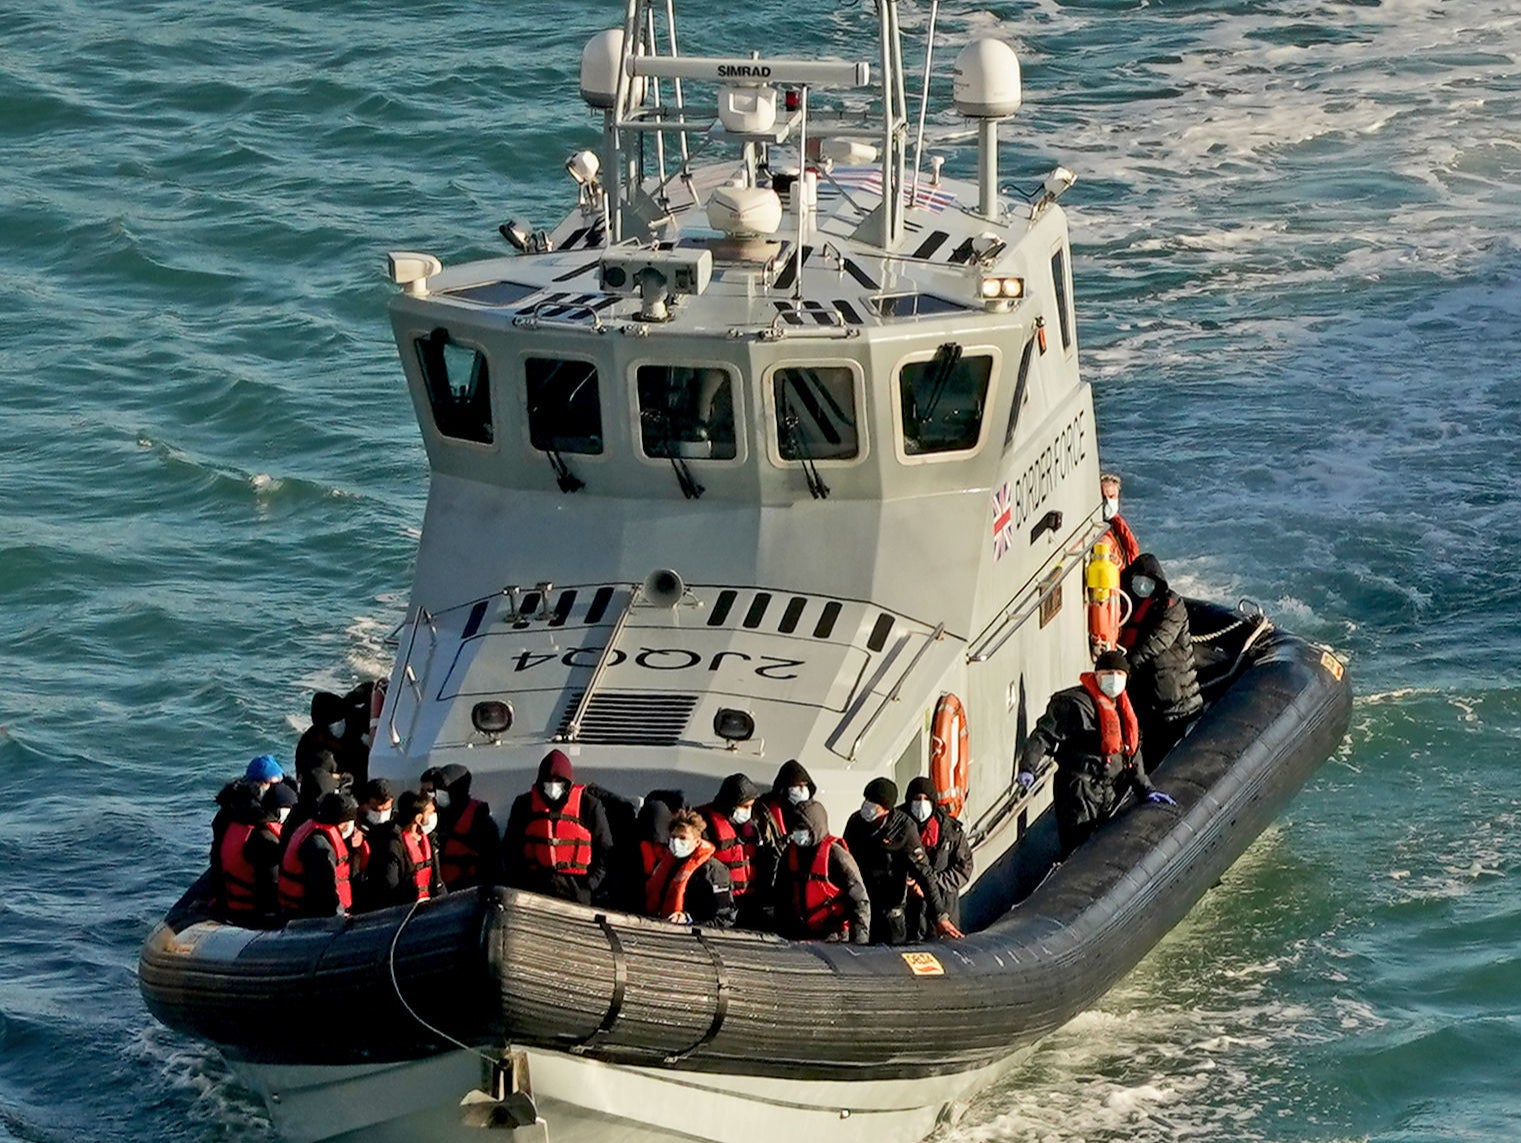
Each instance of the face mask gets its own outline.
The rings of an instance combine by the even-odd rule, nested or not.
[[[328,724],[327,729],[330,736],[337,738],[341,738],[346,730],[346,721],[340,720],[340,721]]]
[[[566,783],[557,780],[544,782],[541,787],[544,797],[551,802],[560,800],[566,792]]]
[[[393,810],[389,809],[381,811],[379,810],[367,809],[365,815],[367,822],[373,825],[380,825],[390,821],[393,814]]]
[[[788,788],[787,795],[791,803],[796,804],[800,804],[808,800],[810,795],[808,786],[793,786]]]
[[[922,823],[928,820],[934,810],[929,799],[917,798],[909,803],[909,812],[917,822]]]
[[[355,829],[355,824],[352,820],[341,823],[339,827],[341,836],[346,839],[350,838],[353,834]]]
[[[1098,683],[1101,693],[1111,698],[1116,698],[1124,691],[1126,679],[1124,674],[1116,672],[1107,672],[1098,676]]]
[[[1149,576],[1137,575],[1132,580],[1131,593],[1138,598],[1143,599],[1150,597],[1156,589],[1156,582]]]
[[[793,845],[800,847],[809,847],[812,843],[812,836],[811,831],[804,829],[799,829],[791,832],[790,839]]]
[[[425,835],[433,833],[436,828],[438,819],[436,814],[431,814],[424,817],[421,821],[421,830]]]
[[[744,825],[751,821],[752,813],[752,807],[747,805],[735,809],[731,815],[731,821],[737,825]]]
[[[669,848],[673,855],[679,859],[684,859],[688,857],[695,851],[697,843],[694,839],[683,837],[671,837],[668,843]]]
[[[858,812],[861,819],[869,823],[874,823],[887,812],[881,807],[870,801],[865,801]]]
[[[290,807],[282,807],[277,812],[279,822],[283,823],[287,821],[290,813]]]
[[[450,804],[450,796],[446,790],[439,789],[434,791],[434,801],[436,808],[440,810],[447,809]]]
[[[1111,520],[1118,512],[1119,503],[1117,497],[1107,497],[1103,499],[1102,516],[1105,521]]]

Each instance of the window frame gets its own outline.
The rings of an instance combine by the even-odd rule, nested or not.
[[[495,452],[499,450],[501,434],[500,415],[502,411],[496,387],[500,378],[500,366],[482,343],[467,337],[460,337],[454,329],[439,323],[426,329],[413,329],[408,338],[412,350],[411,363],[416,369],[420,388],[428,413],[428,424],[439,439],[454,445],[469,446],[478,450]],[[428,368],[423,359],[422,346],[424,342],[433,339],[439,330],[445,331],[449,344],[478,353],[486,365],[486,394],[490,439],[483,441],[475,438],[458,436],[444,431],[438,422],[437,408],[429,381]]]
[[[787,459],[782,456],[775,393],[775,375],[779,370],[806,368],[846,368],[851,372],[852,392],[856,415],[857,453],[850,457],[819,458],[810,462],[822,468],[848,468],[866,462],[871,452],[870,407],[867,403],[865,384],[865,371],[860,362],[850,357],[810,359],[805,362],[794,360],[771,362],[761,372],[761,412],[765,430],[765,449],[768,461],[775,469],[792,470],[804,462],[800,459]]]
[[[562,349],[557,346],[537,346],[522,348],[517,355],[517,368],[514,379],[517,385],[518,400],[522,415],[521,439],[527,457],[546,457],[549,451],[534,445],[532,420],[529,404],[527,365],[529,359],[549,359],[582,363],[592,366],[596,373],[602,448],[600,452],[567,452],[563,450],[553,450],[559,455],[576,458],[577,464],[601,462],[611,454],[611,443],[608,435],[606,394],[603,388],[604,380],[607,375],[607,362],[596,354]]]
[[[698,464],[707,468],[742,467],[748,460],[747,420],[744,409],[745,393],[743,384],[744,370],[732,361],[712,360],[690,360],[674,361],[667,357],[641,357],[629,361],[623,375],[627,391],[627,405],[630,413],[629,437],[635,459],[646,465],[666,467],[676,458],[687,464]],[[649,367],[705,369],[716,369],[724,372],[731,387],[734,422],[734,438],[735,456],[726,458],[681,456],[677,457],[653,456],[645,451],[642,415],[639,392],[638,370]]]
[[[931,361],[939,350],[939,345],[955,338],[941,338],[940,344],[904,355],[892,367],[890,376],[892,413],[894,428],[894,446],[899,462],[906,465],[929,464],[966,460],[981,453],[986,448],[992,432],[991,423],[998,418],[989,415],[998,402],[1002,380],[1003,353],[998,346],[989,344],[962,345],[962,357],[990,357],[991,363],[983,413],[976,442],[971,448],[951,451],[911,454],[906,451],[906,438],[902,409],[901,372],[905,366]]]
[[[1058,332],[1062,343],[1063,357],[1069,357],[1075,352],[1077,339],[1076,335],[1075,314],[1072,303],[1071,254],[1065,243],[1060,243],[1053,250],[1046,266],[1050,269],[1058,321]],[[1061,261],[1062,274],[1059,282],[1054,271],[1057,260]]]

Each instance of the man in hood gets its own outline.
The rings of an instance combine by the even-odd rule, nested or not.
[[[209,856],[212,894],[217,901],[225,901],[226,891],[222,871],[223,843],[228,830],[234,824],[251,826],[263,821],[262,798],[271,787],[284,779],[282,768],[272,755],[262,753],[248,763],[242,776],[224,785],[213,799],[218,808],[211,823],[212,839]]]
[[[714,846],[716,859],[728,870],[732,895],[736,903],[742,905],[752,879],[752,860],[758,845],[758,834],[754,816],[755,802],[760,791],[744,773],[734,773],[725,778],[713,800],[695,811],[704,819],[706,840]]]
[[[911,883],[923,901],[923,909],[940,936],[958,938],[962,935],[950,918],[914,820],[897,808],[898,790],[893,780],[880,776],[865,785],[863,806],[846,824],[844,841],[860,868],[872,904],[871,943],[904,944],[909,938],[906,909]]]
[[[500,873],[502,852],[500,832],[486,802],[470,797],[472,773],[463,765],[453,763],[430,769],[420,777],[421,792],[431,793],[436,804],[439,822],[434,844],[438,852],[439,869],[445,886],[452,891],[495,882]]]
[[[1183,599],[1171,590],[1157,556],[1144,552],[1123,572],[1121,586],[1132,601],[1132,613],[1119,634],[1119,645],[1127,654],[1131,675],[1127,689],[1140,721],[1141,738],[1153,766],[1162,759],[1203,709],[1203,700],[1198,683],[1187,608]]]
[[[324,690],[313,694],[310,709],[311,724],[298,741],[295,753],[295,764],[298,777],[302,777],[319,763],[320,752],[327,751],[333,755],[338,773],[351,775],[351,785],[362,786],[368,779],[368,747],[363,740],[368,730],[367,718],[362,721],[351,704],[343,697]]]
[[[921,775],[910,780],[901,809],[914,820],[941,894],[942,902],[953,924],[960,927],[959,904],[960,890],[969,882],[973,869],[973,856],[963,825],[937,802],[935,788],[930,778]],[[910,942],[933,939],[936,929],[917,882],[910,882],[906,905],[907,937]]]
[[[631,848],[620,847],[609,865],[608,885],[611,899],[628,912],[638,913],[644,910],[645,885],[668,846],[674,812],[664,800],[648,795],[638,810],[635,825],[635,839]]]
[[[344,776],[338,773],[336,763],[330,752],[322,751],[312,767],[299,780],[298,799],[287,820],[284,836],[287,841],[299,827],[314,819],[318,805],[326,795],[346,791],[343,781]]]
[[[504,842],[507,883],[535,892],[588,905],[607,879],[613,839],[605,809],[596,795],[575,781],[571,760],[564,752],[555,748],[543,756],[533,788],[514,800]]]
[[[318,804],[315,817],[301,826],[290,836],[281,864],[278,885],[280,903],[288,918],[346,916],[353,907],[349,840],[355,831],[357,804],[351,795],[336,792],[325,795]]]
[[[755,828],[754,849],[751,855],[751,878],[741,904],[743,912],[742,923],[749,928],[770,929],[775,926],[776,885],[779,867],[788,847],[788,837],[798,808],[815,797],[818,788],[807,771],[796,759],[786,761],[780,766],[769,791],[758,796],[753,806],[751,820]]]
[[[796,940],[847,940],[859,944],[869,943],[872,911],[869,896],[860,870],[842,840],[829,832],[827,815],[822,804],[809,800],[797,806],[786,852],[777,873],[775,918],[778,934]]]

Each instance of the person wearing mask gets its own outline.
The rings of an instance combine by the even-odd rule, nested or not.
[[[295,765],[298,778],[302,778],[319,763],[319,755],[326,750],[335,760],[337,772],[350,774],[353,780],[362,785],[368,774],[355,771],[367,771],[367,765],[355,765],[353,744],[349,740],[349,707],[341,696],[325,691],[318,691],[313,694],[310,707],[311,724],[298,740],[295,752]]]
[[[452,763],[441,767],[431,768],[421,776],[421,791],[433,794],[440,822],[434,842],[437,849],[440,873],[447,888],[454,891],[494,882],[499,874],[501,861],[501,841],[499,829],[486,802],[470,797],[472,773],[463,765]]]
[[[323,797],[329,794],[348,791],[343,781],[345,776],[338,773],[336,761],[330,752],[323,751],[311,767],[299,778],[298,799],[287,820],[284,836],[288,840],[300,826],[315,818],[317,808]]]
[[[871,944],[903,944],[908,938],[906,906],[911,882],[922,896],[924,912],[930,917],[934,930],[944,937],[958,938],[962,935],[950,919],[916,826],[909,815],[897,809],[898,790],[893,780],[881,776],[866,784],[862,808],[846,823],[844,842],[860,868],[871,903]]]
[[[280,867],[278,886],[279,903],[288,918],[345,916],[353,909],[349,840],[355,831],[357,804],[351,794],[331,793],[321,798],[314,818],[297,828],[288,840]]]
[[[960,928],[959,908],[960,891],[969,882],[973,869],[973,855],[962,823],[936,803],[933,783],[928,777],[918,776],[908,784],[903,809],[914,821],[938,887],[943,905],[953,925]],[[937,931],[917,882],[910,881],[906,907],[907,937],[910,942],[933,939]]]
[[[751,874],[742,903],[746,926],[764,929],[774,928],[775,889],[780,865],[788,846],[788,839],[798,807],[815,797],[817,788],[807,770],[796,760],[788,760],[781,765],[770,790],[757,798],[752,810],[752,821],[755,831],[754,849],[751,855]]]
[[[622,854],[609,866],[609,880],[617,883],[612,896],[619,906],[633,913],[643,913],[645,888],[657,864],[668,849],[673,811],[664,800],[647,796],[637,813],[635,828],[636,843],[626,858]]]
[[[1119,511],[1121,478],[1113,472],[1101,474],[1100,481],[1103,520],[1109,525],[1109,531],[1098,541],[1107,543],[1110,556],[1121,572],[1141,554],[1140,546],[1132,530]]]
[[[408,790],[400,795],[388,820],[371,828],[369,863],[357,895],[362,907],[369,910],[409,904],[441,896],[445,892],[431,838],[438,824],[437,810],[431,794]]]
[[[658,858],[645,886],[644,912],[648,915],[683,925],[704,925],[720,928],[732,928],[737,918],[728,870],[715,856],[715,846],[703,838],[704,826],[702,817],[693,810],[683,809],[672,816],[667,849]]]
[[[827,815],[822,804],[809,800],[795,808],[793,825],[788,837],[789,843],[779,867],[775,891],[775,918],[778,934],[793,940],[846,940],[863,945],[870,941],[872,907],[861,871],[842,839],[829,833]]]
[[[505,842],[507,883],[534,892],[588,905],[608,876],[608,859],[614,843],[605,811],[599,799],[584,786],[576,783],[570,758],[558,749],[549,751],[541,761],[534,787],[514,801],[509,818]]]
[[[1143,764],[1139,725],[1126,689],[1130,667],[1124,652],[1116,649],[1101,653],[1092,672],[1082,673],[1080,685],[1055,692],[1031,734],[1019,761],[1016,779],[1027,791],[1050,759],[1057,767],[1054,783],[1054,806],[1062,855],[1066,857],[1117,810],[1128,791],[1149,803],[1175,805],[1174,799],[1152,786]]]
[[[359,811],[356,821],[356,830],[351,842],[351,854],[354,864],[353,870],[356,881],[362,880],[372,850],[371,839],[374,830],[390,821],[393,817],[395,804],[395,793],[393,784],[386,779],[378,778],[364,783],[357,796]]]
[[[713,801],[697,810],[705,824],[705,836],[714,846],[716,859],[728,870],[735,902],[741,904],[750,887],[752,861],[757,845],[757,830],[754,820],[754,807],[759,790],[743,773],[734,773],[724,779]]]
[[[1119,647],[1126,652],[1131,672],[1127,689],[1139,719],[1141,740],[1155,766],[1181,738],[1191,721],[1201,713],[1204,705],[1197,678],[1187,606],[1181,597],[1171,591],[1158,558],[1146,552],[1135,559],[1122,575],[1122,587],[1133,601],[1132,613],[1119,634]]]
[[[270,754],[260,754],[248,763],[242,776],[224,785],[214,799],[218,808],[211,823],[212,839],[209,855],[210,886],[214,900],[221,902],[227,898],[222,865],[223,845],[228,829],[235,824],[254,826],[263,820],[262,799],[270,788],[284,779],[283,771],[277,760]]]

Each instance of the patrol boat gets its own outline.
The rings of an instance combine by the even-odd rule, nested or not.
[[[1090,628],[1113,614],[1094,544],[1104,535],[1092,393],[1079,374],[1066,219],[1057,201],[1075,180],[1057,167],[1027,196],[1000,187],[999,130],[1022,99],[1016,55],[996,39],[967,44],[954,61],[955,105],[976,145],[976,182],[947,178],[923,131],[934,64],[932,8],[915,108],[895,0],[859,10],[879,42],[873,56],[846,60],[679,54],[668,0],[627,0],[622,26],[596,36],[581,57],[580,94],[604,119],[602,146],[569,159],[578,203],[552,231],[508,223],[510,256],[446,268],[428,253],[392,253],[392,323],[433,473],[415,580],[377,726],[371,770],[412,784],[426,767],[462,761],[498,811],[527,787],[551,743],[573,756],[578,780],[630,795],[677,786],[699,801],[735,770],[765,785],[783,760],[803,759],[838,833],[870,778],[928,775],[975,845],[976,873],[961,902],[965,939],[904,948],[789,942],[760,932],[708,931],[493,887],[399,909],[252,932],[217,923],[194,888],[146,941],[139,971],[147,1005],[164,1023],[217,1045],[289,1140],[462,1140],[490,1127],[515,1140],[916,1140],[946,1121],[1033,1042],[1093,1002],[1187,913],[1336,747],[1349,721],[1349,689],[1336,656],[1277,629],[1259,613],[1190,603],[1207,712],[1157,769],[1177,807],[1133,807],[1058,864],[1048,775],[1025,792],[1010,763],[1048,697],[1091,666]]]

